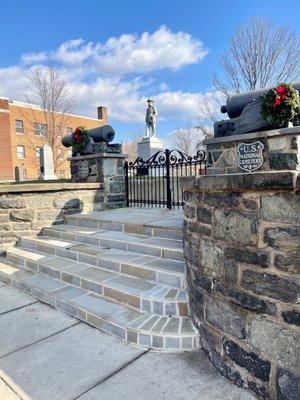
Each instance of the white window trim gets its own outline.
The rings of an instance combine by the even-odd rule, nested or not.
[[[24,135],[24,124],[22,120],[17,120],[16,118],[15,123],[15,133],[18,135]],[[16,126],[16,122],[18,121],[22,122],[22,132],[17,132]]]
[[[17,145],[17,158],[23,160],[21,159],[25,159],[26,158],[26,154],[25,147],[24,145]],[[19,157],[19,155],[18,148],[21,147],[25,150],[23,152],[24,156],[23,157]]]

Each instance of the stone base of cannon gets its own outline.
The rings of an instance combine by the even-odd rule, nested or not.
[[[99,187],[103,196],[103,202],[106,206],[106,208],[124,207],[126,203],[126,197],[124,173],[124,165],[127,155],[118,153],[96,153],[89,155],[84,155],[72,157],[68,159],[71,165],[71,178],[72,182],[99,183]]]
[[[300,126],[294,126],[296,127],[286,128],[255,132],[245,134],[222,137],[217,137],[205,140],[203,143],[207,146],[208,156],[208,174],[212,175],[229,174],[234,174],[246,172],[252,172],[257,170],[262,171],[300,170]]]
[[[99,183],[103,182],[107,179],[112,180],[116,177],[118,178],[124,175],[123,171],[125,159],[127,155],[115,153],[94,153],[96,154],[84,155],[80,155],[73,157],[67,158],[70,162],[71,168],[71,178],[72,182],[99,182]]]

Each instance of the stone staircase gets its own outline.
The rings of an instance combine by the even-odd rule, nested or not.
[[[6,259],[1,259],[0,268],[0,279],[32,295],[38,299],[102,330],[115,335],[130,343],[149,348],[167,351],[190,351],[199,348],[198,335],[188,316],[188,300],[185,288],[185,265],[183,260],[181,224],[182,216],[178,211],[140,209],[125,209],[87,214],[76,214],[67,216],[63,224],[44,228],[39,236],[21,238],[16,246],[8,249]]]

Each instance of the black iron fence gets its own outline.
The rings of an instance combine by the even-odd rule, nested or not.
[[[178,150],[166,150],[158,152],[146,161],[139,157],[133,162],[125,162],[125,174],[127,197],[127,206],[145,206],[175,208],[180,208],[183,204],[183,193],[180,178],[185,176],[202,175],[206,175],[206,153],[200,149],[194,157],[189,156]]]

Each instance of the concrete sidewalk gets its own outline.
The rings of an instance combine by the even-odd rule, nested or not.
[[[0,282],[0,400],[100,400],[104,399],[117,400],[239,400],[253,400],[257,398],[247,391],[235,386],[217,373],[208,361],[204,352],[175,354],[165,354],[132,347],[111,336],[101,332],[38,301]]]

